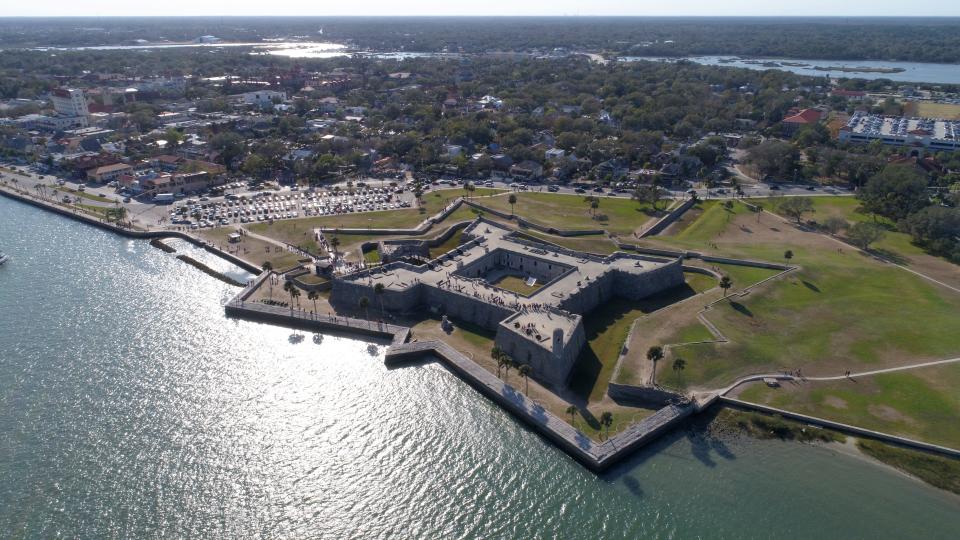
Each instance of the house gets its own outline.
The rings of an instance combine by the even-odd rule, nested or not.
[[[821,112],[815,109],[804,109],[782,119],[782,127],[784,135],[791,135],[795,133],[801,128],[805,126],[817,124],[821,118]]]
[[[447,144],[443,146],[443,155],[452,158],[459,156],[464,152],[464,148],[459,145]]]
[[[261,91],[249,92],[240,95],[241,101],[246,104],[261,107],[272,105],[276,101],[282,102],[286,100],[287,96],[285,92],[268,90],[259,90]]]
[[[133,169],[130,165],[122,163],[117,163],[115,164],[103,166],[88,170],[86,174],[87,178],[97,183],[106,183],[114,180],[125,174],[129,174]]]
[[[318,106],[321,113],[330,114],[334,113],[338,110],[339,106],[339,99],[335,97],[326,97],[319,100]]]
[[[498,169],[506,171],[513,165],[513,160],[508,155],[504,154],[495,154],[491,156],[491,161],[494,167]]]
[[[565,156],[565,150],[558,148],[551,148],[545,151],[545,157],[546,161],[551,162],[556,162],[562,160]]]
[[[516,177],[527,179],[535,179],[543,176],[543,166],[536,162],[531,160],[526,160],[509,167],[510,174]]]

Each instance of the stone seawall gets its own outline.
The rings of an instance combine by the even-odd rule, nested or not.
[[[101,221],[91,216],[75,212],[70,209],[45,201],[38,200],[30,196],[19,193],[0,185],[0,195],[26,203],[114,233],[126,237],[140,239],[169,238],[178,238],[200,247],[242,268],[247,271],[255,274],[259,273],[261,269],[250,263],[240,258],[216,248],[186,233],[178,231],[145,231],[125,228]]]
[[[586,467],[597,472],[604,471],[674,427],[695,411],[691,405],[678,406],[670,405],[603,442],[598,443],[528,398],[445,343],[437,341],[429,341],[392,346],[388,351],[385,364],[396,367],[406,361],[429,356],[438,359],[452,372],[487,397],[521,420]]]

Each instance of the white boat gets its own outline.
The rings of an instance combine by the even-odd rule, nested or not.
[[[9,258],[6,254],[1,251],[0,252],[0,266],[9,260]]]

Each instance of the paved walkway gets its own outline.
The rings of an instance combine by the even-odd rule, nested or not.
[[[954,358],[895,367],[869,371],[854,373],[849,375],[844,375],[824,377],[800,377],[793,375],[784,374],[783,372],[752,375],[741,378],[732,384],[722,389],[715,391],[717,396],[723,396],[727,394],[737,387],[748,382],[752,382],[762,380],[767,378],[779,380],[806,382],[823,382],[853,379],[888,373],[917,369],[960,362],[960,357]]]

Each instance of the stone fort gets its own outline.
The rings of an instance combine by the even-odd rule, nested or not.
[[[336,278],[332,285],[331,302],[354,305],[365,295],[373,305],[382,304],[386,312],[409,313],[425,310],[478,325],[495,333],[495,344],[519,363],[531,365],[534,379],[554,388],[566,386],[572,368],[586,341],[582,316],[614,297],[638,300],[685,283],[681,261],[620,252],[604,257],[525,240],[514,231],[480,217],[465,229],[458,247],[422,265],[401,260]],[[496,286],[506,279],[524,283],[525,294]],[[421,253],[408,241],[403,241],[402,252]],[[381,295],[375,294],[374,288],[379,283],[385,287]]]

